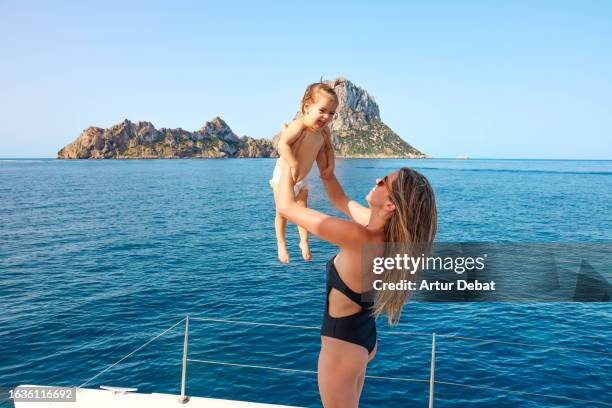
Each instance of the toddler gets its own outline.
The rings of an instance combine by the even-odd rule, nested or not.
[[[318,82],[308,86],[301,103],[301,115],[288,124],[283,125],[278,145],[279,158],[276,163],[270,184],[273,190],[276,202],[281,172],[279,160],[284,160],[290,167],[295,184],[294,189],[297,203],[306,207],[310,185],[307,177],[316,159],[322,178],[329,177],[333,171],[334,159],[330,130],[327,126],[332,119],[338,105],[338,98],[332,86],[322,82]],[[286,219],[276,213],[275,221],[278,255],[280,262],[285,263],[290,262],[286,244]],[[311,260],[311,255],[308,240],[308,232],[298,225],[300,240],[299,246],[304,260]]]

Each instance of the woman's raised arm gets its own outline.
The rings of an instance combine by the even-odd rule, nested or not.
[[[290,170],[288,164],[281,160],[281,177],[278,190],[277,211],[281,216],[302,227],[323,240],[333,243],[341,247],[350,247],[365,241],[367,230],[357,223],[331,216],[315,210],[298,205],[295,199],[293,189],[294,183],[290,174]]]
[[[367,225],[370,219],[371,210],[370,209],[347,197],[343,189],[333,173],[331,176],[322,180],[323,184],[330,199],[335,208],[352,218],[354,221],[364,226]]]

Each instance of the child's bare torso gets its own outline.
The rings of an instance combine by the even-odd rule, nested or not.
[[[292,147],[292,150],[299,165],[299,173],[297,176],[297,181],[304,179],[309,173],[318,154],[324,143],[324,139],[321,131],[312,131],[306,128]]]

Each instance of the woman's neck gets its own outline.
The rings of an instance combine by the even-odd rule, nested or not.
[[[374,232],[383,232],[385,227],[386,221],[386,219],[378,214],[376,214],[372,210],[368,224],[366,226],[367,229]]]

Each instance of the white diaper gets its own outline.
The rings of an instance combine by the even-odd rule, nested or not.
[[[279,161],[281,159],[277,159],[273,173],[272,179],[269,180],[271,187],[273,184],[278,185],[281,177],[281,167]],[[308,175],[301,180],[297,182],[294,186],[294,194],[297,196],[299,192],[303,189],[310,190],[310,184],[308,180]]]

